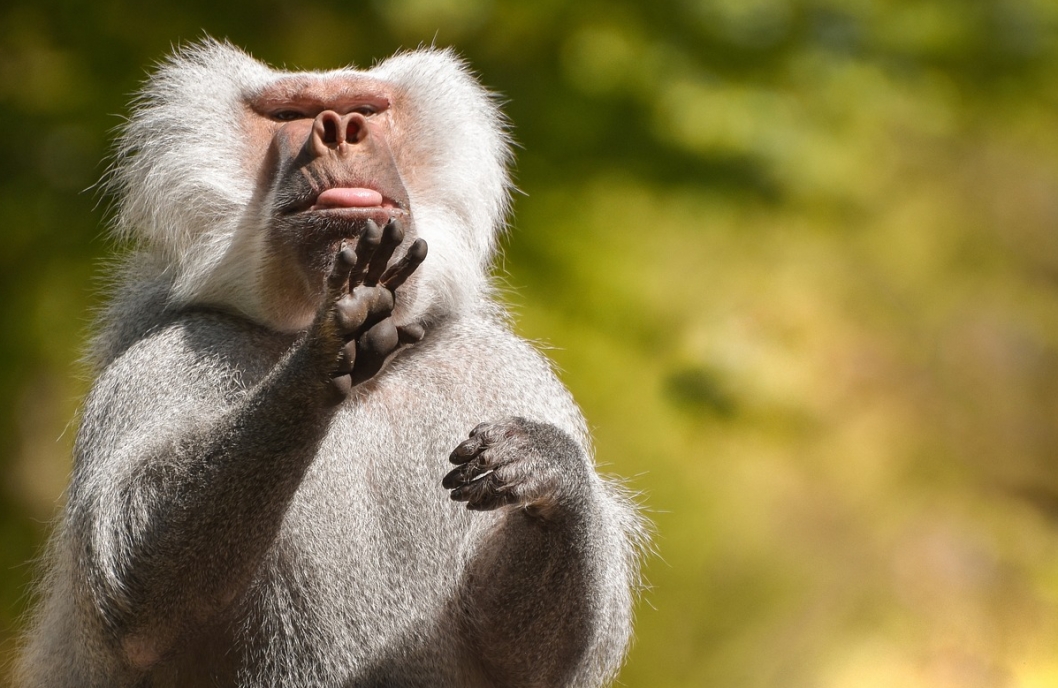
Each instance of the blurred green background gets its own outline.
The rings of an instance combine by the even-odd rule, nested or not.
[[[619,682],[627,687],[1058,687],[1058,3],[1051,0],[584,0],[402,0],[370,3],[185,0],[167,2],[6,0],[0,14],[0,668],[11,657],[37,555],[66,483],[76,407],[88,384],[77,360],[100,292],[107,201],[88,189],[101,175],[111,133],[148,67],[177,43],[209,34],[229,39],[276,66],[319,68],[371,61],[422,43],[455,46],[506,101],[519,149],[515,217],[497,273],[523,334],[546,345],[595,429],[599,462],[639,492],[658,529],[631,655]]]

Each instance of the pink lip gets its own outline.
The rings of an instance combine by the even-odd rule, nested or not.
[[[317,199],[313,207],[315,209],[338,208],[366,208],[379,207],[383,205],[383,197],[381,193],[375,190],[366,188],[331,188],[322,192]]]

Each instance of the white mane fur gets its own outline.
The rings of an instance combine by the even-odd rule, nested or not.
[[[426,49],[397,55],[366,71],[348,68],[325,72],[290,72],[274,70],[227,43],[208,39],[182,48],[164,61],[146,83],[117,142],[115,160],[106,183],[118,200],[114,229],[119,238],[133,241],[136,250],[119,278],[118,293],[165,284],[167,305],[176,306],[203,303],[233,309],[268,326],[283,327],[269,320],[260,299],[260,251],[266,251],[252,200],[257,182],[243,169],[245,134],[240,128],[248,97],[277,81],[293,76],[323,80],[361,74],[386,82],[395,91],[394,118],[404,136],[394,152],[407,187],[418,234],[428,242],[430,255],[418,271],[420,301],[409,308],[415,316],[457,312],[481,301],[498,233],[503,229],[509,202],[509,143],[504,120],[492,98],[450,50]]]

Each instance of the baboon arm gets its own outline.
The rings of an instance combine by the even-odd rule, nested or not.
[[[258,384],[241,394],[231,394],[219,381],[226,377],[206,355],[183,348],[188,333],[169,331],[142,343],[105,371],[87,403],[82,427],[92,428],[79,439],[78,460],[70,495],[71,531],[78,540],[82,570],[88,572],[88,592],[107,629],[133,664],[149,666],[176,642],[185,629],[208,622],[246,587],[263,555],[275,539],[287,507],[313,457],[333,412],[326,402],[327,374],[309,340],[298,342]],[[165,378],[144,379],[143,370],[165,370]]]
[[[497,686],[565,686],[594,685],[616,672],[630,636],[632,592],[637,583],[635,542],[641,526],[628,501],[594,472],[585,453],[557,427],[514,419],[528,427],[530,442],[515,447],[526,455],[496,468],[488,475],[507,473],[524,503],[504,506],[498,523],[477,545],[461,593],[466,613],[465,628],[469,650]],[[528,462],[530,475],[520,475],[510,468]],[[531,498],[523,492],[535,482],[537,498]],[[504,485],[493,485],[492,491],[505,492]],[[548,488],[549,474],[557,481]]]

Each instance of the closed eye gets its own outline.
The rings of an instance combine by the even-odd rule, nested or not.
[[[299,119],[307,118],[309,115],[297,110],[280,110],[270,113],[270,116],[273,120],[285,122],[293,121]]]

